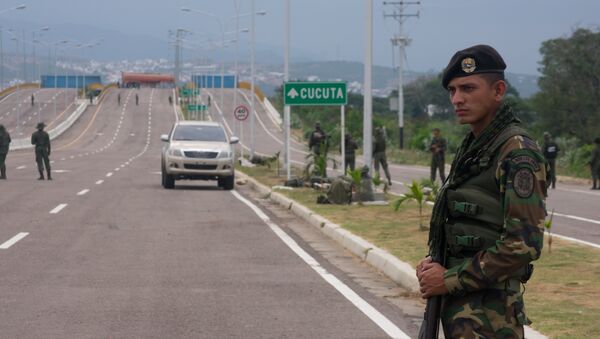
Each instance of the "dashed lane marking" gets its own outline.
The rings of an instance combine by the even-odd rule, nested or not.
[[[106,174],[106,177],[110,177],[114,174],[111,172],[110,172]]]
[[[30,234],[27,232],[21,232],[19,233],[7,241],[0,245],[0,249],[7,249],[9,248],[19,241],[26,237],[26,236]]]
[[[99,180],[94,183],[97,185],[99,185],[103,183],[105,181],[103,180]]]
[[[58,213],[66,207],[67,207],[68,204],[64,203],[62,204],[60,204],[54,208],[54,209],[49,212],[51,214],[56,214]]]
[[[81,196],[86,194],[91,191],[89,189],[85,189],[77,193],[78,196]]]

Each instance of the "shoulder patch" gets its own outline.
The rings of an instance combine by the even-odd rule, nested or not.
[[[511,158],[510,160],[512,164],[517,165],[527,164],[527,165],[531,166],[532,169],[537,172],[540,168],[539,162],[537,160],[530,156],[526,155],[521,155]]]
[[[513,187],[516,194],[521,198],[528,198],[532,195],[534,188],[535,177],[531,170],[527,168],[521,168],[514,172],[513,178]]]

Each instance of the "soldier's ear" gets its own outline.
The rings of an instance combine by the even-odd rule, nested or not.
[[[493,86],[494,90],[494,97],[495,95],[496,100],[501,101],[504,96],[506,92],[506,82],[502,80],[498,80],[500,81],[495,82]]]

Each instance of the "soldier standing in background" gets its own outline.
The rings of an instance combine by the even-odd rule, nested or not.
[[[385,174],[389,184],[391,187],[392,183],[391,178],[387,162],[386,151],[387,143],[387,139],[385,133],[384,127],[379,127],[375,129],[373,145],[373,156],[374,168],[377,176],[381,176],[379,170],[380,163],[383,168]]]
[[[544,132],[544,143],[542,147],[543,153],[549,165],[549,177],[551,181],[551,186],[553,190],[555,188],[556,180],[556,160],[558,153],[560,150],[557,144],[553,141],[549,132]]]
[[[445,180],[445,152],[447,145],[446,139],[441,136],[439,128],[434,128],[432,132],[433,132],[433,137],[431,141],[429,149],[432,154],[431,167],[431,174],[430,178],[433,184],[435,180],[436,172],[439,168],[439,174],[442,184]]]
[[[344,141],[345,143],[345,150],[344,148],[345,154],[344,153],[345,161],[345,166],[344,173],[347,173],[347,168],[350,168],[351,172],[355,170],[355,152],[358,147],[357,143],[352,138],[351,134],[347,133],[346,132]]]
[[[507,86],[504,80],[505,63],[497,51],[488,45],[478,45],[456,52],[443,72],[442,85],[447,89],[459,123],[470,125],[470,130],[458,150],[448,178],[438,193],[432,214],[429,238],[429,256],[419,262],[416,271],[422,298],[442,296],[441,320],[446,338],[524,338],[524,325],[531,323],[525,313],[522,285],[530,279],[533,268],[530,263],[540,257],[543,245],[546,187],[546,162],[536,143],[521,126],[510,105],[503,101]],[[440,253],[445,253],[445,260],[442,264],[431,259],[440,257]]]
[[[52,181],[50,164],[49,157],[51,152],[51,148],[50,139],[48,133],[43,130],[45,126],[44,122],[37,123],[37,131],[32,134],[31,140],[31,144],[35,145],[35,152],[37,165],[40,176],[37,180],[44,180],[44,165],[47,173],[47,179]]]
[[[35,101],[34,94],[32,94],[31,97],[31,106],[34,106]]]
[[[9,145],[11,141],[10,133],[5,129],[4,125],[0,124],[0,179],[5,180],[6,178],[6,166],[5,162],[7,154],[9,150]]]
[[[600,175],[600,137],[596,137],[598,138],[595,138],[594,143],[596,144],[596,148],[593,150],[592,154],[592,158],[589,164],[590,164],[592,175],[593,183],[593,187],[590,189],[600,189]]]
[[[136,105],[140,104],[139,103],[139,97],[137,93],[136,94],[135,98],[136,102]]]
[[[320,155],[322,151],[326,151],[323,149],[321,149],[322,143],[325,148],[327,146],[323,144],[326,143],[326,139],[327,137],[326,133],[322,130],[319,122],[315,122],[315,129],[311,134],[309,139],[309,143],[308,148],[312,151],[314,155]]]
[[[117,99],[119,107],[121,104],[121,95],[119,92]]]

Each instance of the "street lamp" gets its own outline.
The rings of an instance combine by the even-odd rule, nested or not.
[[[36,40],[36,33],[41,33],[50,29],[47,25],[41,28],[32,32],[32,48],[33,68],[33,72],[32,76],[33,80],[34,83],[37,77],[36,71],[36,67],[37,61],[36,62],[35,46],[37,41],[38,43],[38,40]],[[41,73],[40,68],[42,67],[38,65],[38,68],[37,73]]]
[[[0,27],[0,89],[3,89],[4,83],[4,60],[2,42],[2,30]],[[22,10],[26,8],[26,4],[22,4],[17,6],[8,8],[3,10],[0,10],[0,15],[6,12],[13,10]]]
[[[250,13],[245,13],[241,14],[237,13],[235,17],[236,21],[236,31],[239,31],[239,18],[245,16],[251,16],[251,86],[250,131],[251,136],[250,149],[250,158],[254,158],[255,148],[255,107],[254,103],[255,95],[255,15],[259,15],[263,16],[267,14],[266,10],[255,11],[255,1],[252,0]],[[237,80],[238,73],[237,60],[238,54],[237,43],[236,45],[235,68],[235,74],[236,78],[234,96],[234,106],[237,106],[238,78]],[[236,6],[236,11],[238,10],[238,6]]]
[[[225,39],[225,33],[223,23],[219,17],[214,14],[198,10],[185,7],[181,7],[181,11],[188,12],[192,12],[214,18],[218,23],[220,28],[221,34],[221,40],[222,44],[221,45],[224,51]],[[221,108],[223,108],[224,86],[224,52],[221,58],[221,95],[220,102]],[[214,87],[214,80],[213,85]]]
[[[26,8],[26,5],[24,4],[23,4],[16,6],[12,7],[2,10],[0,10],[0,14],[2,14],[9,11],[14,10],[22,10]]]

